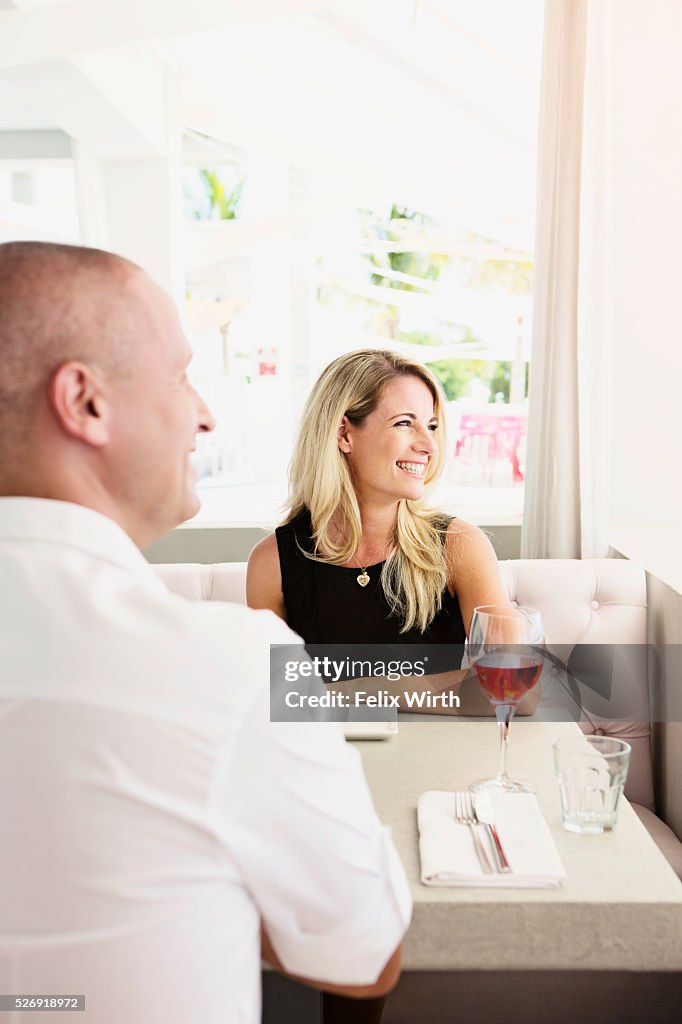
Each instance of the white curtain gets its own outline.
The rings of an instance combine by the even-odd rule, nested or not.
[[[521,552],[523,557],[595,557],[607,554],[609,459],[611,324],[611,201],[611,90],[612,0],[550,0],[546,5],[540,120],[533,333],[525,502]]]

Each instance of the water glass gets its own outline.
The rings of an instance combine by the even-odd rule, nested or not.
[[[628,743],[622,740],[601,735],[592,735],[559,739],[553,745],[555,771],[559,784],[564,829],[582,835],[595,835],[612,830],[616,826],[619,799],[623,791],[628,769],[631,747]]]

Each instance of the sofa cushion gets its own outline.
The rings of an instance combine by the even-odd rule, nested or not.
[[[546,641],[551,652],[566,665],[587,661],[586,651],[576,651],[576,645],[613,645],[613,675],[627,704],[623,718],[613,719],[613,705],[609,697],[602,697],[588,686],[579,688],[580,709],[569,701],[568,712],[575,715],[586,733],[598,732],[626,740],[632,745],[631,764],[625,789],[626,797],[653,810],[654,804],[647,656],[646,585],[643,570],[632,562],[616,559],[566,560],[526,560],[501,561],[500,570],[510,599],[515,605],[539,608],[542,613]],[[566,671],[555,667],[544,669],[541,679],[542,703],[551,709],[567,706],[565,695],[570,686]]]

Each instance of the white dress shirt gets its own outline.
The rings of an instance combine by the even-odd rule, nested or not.
[[[269,644],[298,642],[289,629],[270,613],[222,603],[192,603],[170,593],[125,533],[112,520],[78,505],[41,499],[1,498],[0,509],[0,994],[85,994],[85,1012],[11,1014],[10,1022],[65,1024],[254,1024],[260,1015],[259,920],[264,918],[277,954],[289,972],[344,984],[373,982],[409,924],[410,900],[405,877],[390,839],[375,815],[357,754],[331,723],[269,723]]]

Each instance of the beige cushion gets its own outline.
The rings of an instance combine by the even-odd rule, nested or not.
[[[576,644],[608,644],[629,646],[616,651],[618,684],[627,689],[629,721],[612,721],[609,702],[588,691],[581,693],[584,704],[581,726],[586,733],[597,731],[627,740],[632,746],[631,763],[625,790],[627,797],[653,810],[654,804],[647,662],[646,582],[642,569],[630,561],[614,559],[556,560],[515,560],[500,563],[502,576],[511,601],[516,605],[538,608],[542,613],[547,643],[551,651],[566,664]],[[543,697],[551,707],[555,698],[562,704],[562,683],[567,684],[566,674],[556,669],[546,669],[542,676]]]
[[[597,559],[581,560],[554,559],[504,561],[499,564],[511,602],[541,609],[548,643],[552,645],[573,645],[577,643],[612,643],[647,644],[646,589],[644,571],[631,561],[616,559]]]
[[[152,565],[171,591],[191,600],[217,600],[246,605],[246,596],[245,583],[247,562],[233,563],[195,564],[186,563]]]

